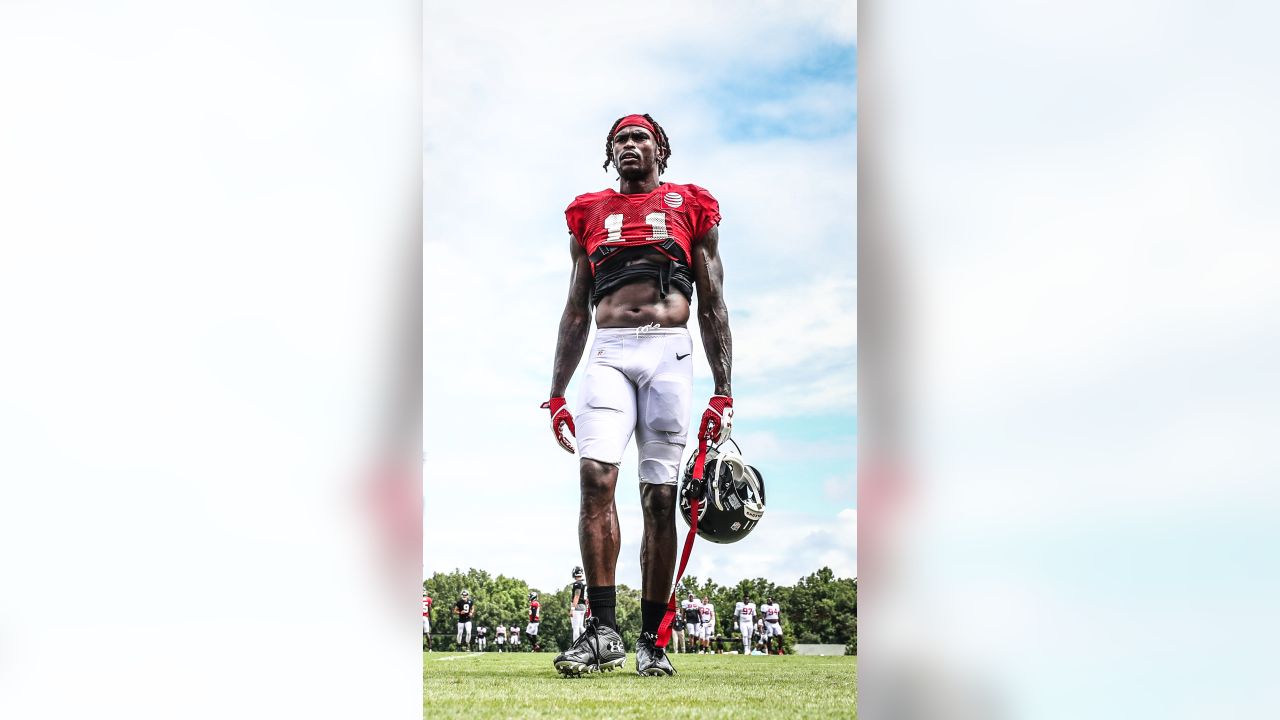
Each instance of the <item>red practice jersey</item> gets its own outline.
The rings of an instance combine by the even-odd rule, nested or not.
[[[593,274],[606,254],[616,249],[631,247],[654,246],[673,259],[685,263],[692,263],[692,246],[721,220],[718,203],[708,191],[696,185],[664,183],[648,194],[622,194],[612,189],[580,195],[566,208],[566,219],[569,230],[591,258]]]
[[[424,617],[428,617],[429,615],[432,603],[433,602],[431,596],[424,596],[422,603],[422,613]]]
[[[529,622],[538,622],[540,604],[537,600],[530,603],[529,614]]]

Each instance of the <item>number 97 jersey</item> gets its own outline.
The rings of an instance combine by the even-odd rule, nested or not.
[[[664,183],[648,194],[622,194],[610,189],[578,196],[566,209],[566,220],[569,230],[582,246],[590,258],[592,271],[614,251],[623,248],[653,246],[672,259],[687,264],[692,262],[692,246],[720,221],[719,204],[708,191],[695,185]]]

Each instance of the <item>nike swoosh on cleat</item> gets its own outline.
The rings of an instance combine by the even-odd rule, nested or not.
[[[676,353],[676,358],[678,361],[683,359],[688,356],[692,353],[687,353],[683,355]]]

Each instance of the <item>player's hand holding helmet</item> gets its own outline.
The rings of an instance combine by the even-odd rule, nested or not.
[[[575,438],[576,432],[572,416],[566,405],[564,397],[552,397],[540,406],[545,409],[549,409],[551,418],[551,426],[558,442],[569,454],[576,454]]]
[[[724,446],[707,448],[703,481],[695,481],[693,477],[696,451],[687,463],[681,480],[680,511],[686,522],[692,524],[691,501],[696,497],[700,503],[696,533],[703,538],[719,544],[737,542],[751,532],[763,516],[765,508],[765,494],[763,477],[755,467],[746,464],[735,441],[732,450]]]
[[[698,439],[704,439],[710,444],[720,444],[728,441],[732,430],[733,408],[733,401],[731,397],[723,395],[713,395],[709,401],[707,409],[704,411],[699,428]]]

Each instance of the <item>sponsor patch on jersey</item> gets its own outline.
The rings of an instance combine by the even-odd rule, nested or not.
[[[673,209],[678,208],[683,204],[683,199],[681,195],[675,192],[670,192],[664,195],[664,199],[666,204]]]

